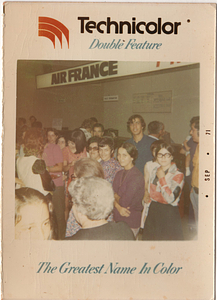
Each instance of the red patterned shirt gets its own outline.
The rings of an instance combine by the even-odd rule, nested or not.
[[[175,163],[172,163],[172,164],[169,169],[165,172],[165,177],[159,179],[156,175],[157,169],[158,169],[157,165],[153,170],[150,176],[150,197],[152,201],[158,202],[164,204],[169,204],[173,206],[177,206],[180,199],[182,189],[184,185],[184,174],[179,171]]]

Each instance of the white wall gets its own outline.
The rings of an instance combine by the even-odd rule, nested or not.
[[[189,121],[194,116],[199,115],[199,65],[192,67],[184,67],[179,69],[159,72],[155,72],[141,76],[115,81],[104,83],[103,88],[104,96],[111,95],[118,95],[119,99],[118,102],[104,102],[104,121],[105,127],[110,127],[119,129],[119,136],[126,136],[130,135],[127,131],[126,123],[129,117],[133,114],[132,105],[133,93],[139,93],[158,92],[172,90],[172,113],[138,113],[144,117],[147,126],[149,122],[156,120],[165,123],[165,129],[171,133],[171,138],[177,143],[182,143],[188,134],[189,132]]]
[[[46,73],[41,64],[31,66],[31,62],[25,63],[25,67],[18,69],[17,117],[24,117],[28,120],[31,115],[35,115],[38,120],[41,121],[44,127],[51,127],[53,118],[63,118],[63,126],[72,129],[79,127],[84,119],[93,116],[97,117],[99,121],[104,124],[105,128],[113,128],[119,130],[119,136],[127,137],[131,135],[127,131],[126,123],[129,117],[133,114],[132,105],[133,93],[139,93],[158,92],[172,90],[172,113],[140,113],[144,118],[147,124],[152,121],[157,120],[165,123],[165,129],[171,133],[171,138],[177,143],[182,143],[189,132],[189,121],[194,116],[199,115],[199,64],[189,66],[132,76],[117,78],[113,80],[103,80],[96,82],[42,89],[36,90],[36,75]],[[119,99],[117,102],[103,102],[103,96],[118,95]],[[64,100],[64,102],[59,102],[59,100]]]

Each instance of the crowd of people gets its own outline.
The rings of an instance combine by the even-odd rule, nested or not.
[[[105,133],[104,126],[97,121],[95,117],[83,121],[81,126],[71,131],[67,137],[53,128],[44,129],[41,122],[37,121],[34,116],[30,116],[30,126],[27,126],[25,118],[19,118],[17,123],[16,140],[15,207],[15,239],[91,240],[138,240],[138,235],[143,240],[184,240],[179,206],[179,202],[185,183],[189,185],[193,221],[192,225],[197,233],[198,222],[199,166],[199,117],[193,117],[190,122],[190,136],[186,137],[180,152],[185,155],[185,174],[179,170],[174,160],[174,150],[169,133],[165,131],[163,122],[153,121],[148,124],[148,135],[144,134],[146,123],[141,115],[132,115],[127,122],[127,127],[132,137],[116,145],[113,131]]]

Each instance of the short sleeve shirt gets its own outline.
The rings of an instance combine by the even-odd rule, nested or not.
[[[146,135],[143,135],[143,137],[138,143],[134,141],[133,136],[131,139],[127,140],[127,142],[132,144],[135,145],[138,151],[138,157],[135,163],[135,165],[142,173],[144,176],[144,167],[147,162],[152,160],[153,158],[152,153],[150,149],[151,144],[155,141],[154,139]]]
[[[46,166],[50,167],[55,165],[59,163],[63,163],[63,156],[62,151],[59,146],[60,145],[49,143],[48,143],[44,150],[43,157],[44,160],[46,164]],[[54,182],[56,186],[63,186],[62,173],[63,172],[56,172],[54,173],[50,172],[51,175],[56,175],[60,176],[56,179],[53,179]]]

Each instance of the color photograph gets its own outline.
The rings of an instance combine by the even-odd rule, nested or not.
[[[199,152],[199,78],[200,68],[199,63],[98,61],[94,63],[90,61],[40,61],[18,61],[17,68],[16,167],[16,199],[15,206],[19,211],[21,206],[31,205],[35,194],[26,195],[28,187],[42,193],[48,200],[47,204],[52,206],[52,219],[50,226],[54,233],[52,238],[59,240],[67,239],[126,240],[186,240],[197,239],[197,231],[198,209],[193,198],[198,195],[198,172],[195,151]],[[93,200],[83,199],[90,210],[96,210],[97,214],[90,217],[81,224],[73,211],[80,204],[79,212],[89,215],[79,201],[73,209],[74,179],[92,176],[99,177],[111,183],[111,199],[103,206],[107,192],[102,188],[99,205],[101,212],[96,208]],[[105,226],[122,222],[125,227],[117,236],[110,234],[110,229],[100,232]],[[100,230],[99,234],[79,236],[83,232],[89,231],[92,226]],[[15,217],[15,231],[22,225]],[[30,234],[36,225],[31,230],[25,226],[30,238],[38,237]],[[87,194],[91,199],[91,190],[80,191]],[[23,237],[19,229],[19,235],[15,233],[18,239]],[[46,235],[46,239],[50,239],[52,235]],[[30,200],[24,202],[25,196]],[[130,228],[133,234],[128,233]],[[54,149],[48,150],[53,145]]]

